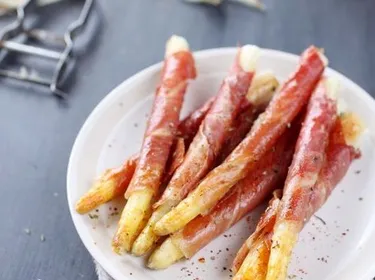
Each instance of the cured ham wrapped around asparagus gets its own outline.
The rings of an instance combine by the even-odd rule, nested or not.
[[[125,195],[128,200],[120,219],[118,231],[115,235],[112,243],[114,251],[118,253],[124,250],[129,251],[134,240],[142,228],[142,224],[151,208],[152,201],[158,193],[167,160],[176,134],[179,121],[179,116],[188,82],[196,76],[194,59],[185,39],[181,37],[174,36],[167,42],[165,59],[160,84],[156,92],[152,110],[148,122],[138,162],[137,167]]]
[[[91,189],[82,196],[76,205],[76,211],[82,215],[93,210],[103,204],[117,197],[123,196],[127,188],[134,173],[139,156],[138,152],[125,161],[123,165],[116,168],[107,169],[94,183]],[[245,135],[252,125],[253,119],[257,114],[250,112],[253,108],[248,104],[257,104],[256,107],[260,109],[269,102],[275,90],[278,86],[278,81],[272,73],[264,73],[256,75],[247,95],[246,109],[240,109],[243,111],[233,125],[236,129],[236,136],[229,139],[224,146],[225,151],[221,155],[222,159],[224,154],[227,156],[230,152],[243,137],[239,137]],[[182,159],[181,151],[187,149],[197,132],[202,121],[210,108],[215,98],[213,97],[186,117],[179,123],[177,136],[184,139],[184,147],[179,139],[178,144],[172,152],[179,156],[179,166]],[[167,172],[169,179],[164,181],[168,182],[176,167],[175,165],[168,168]]]
[[[302,221],[305,223],[313,216],[316,211],[322,207],[329,197],[334,189],[345,175],[351,164],[354,159],[358,159],[360,156],[360,152],[352,146],[347,144],[350,136],[343,129],[343,120],[341,117],[336,122],[330,136],[330,142],[327,150],[326,161],[320,173],[317,181],[309,195],[309,202],[306,208],[305,219]],[[357,133],[361,133],[359,130]]]
[[[137,153],[125,161],[122,166],[105,170],[94,182],[90,190],[81,197],[76,205],[76,211],[81,214],[88,213],[101,205],[117,197],[123,196],[127,189],[135,170],[137,162],[138,162],[139,154]],[[184,142],[183,144],[180,140],[176,140],[178,144],[174,147],[177,149],[172,151],[179,157],[179,166],[181,163],[181,150],[185,152],[197,132],[200,125],[203,119],[213,102],[212,98],[201,107],[190,114],[180,122],[177,133],[178,139],[183,138]],[[169,167],[167,173],[169,178],[177,167],[174,165]],[[178,162],[174,161],[172,162],[175,164]],[[264,87],[260,89],[264,90]]]
[[[311,217],[326,201],[333,190],[345,175],[352,162],[355,158],[359,157],[359,153],[351,146],[347,144],[351,137],[351,133],[352,129],[347,127],[342,118],[339,118],[336,122],[330,134],[329,144],[327,149],[325,162],[320,172],[316,183],[309,191],[308,199],[305,210],[301,219],[303,226]],[[276,220],[281,200],[275,197],[271,202],[265,213],[260,220],[255,231],[244,244],[239,251],[233,263],[232,271],[236,274],[234,280],[262,280],[266,279],[270,253],[274,246],[271,244]],[[285,279],[285,274],[281,279]],[[293,247],[294,244],[289,244]]]
[[[76,205],[76,211],[81,214],[87,213],[95,209],[101,205],[117,197],[123,196],[127,189],[136,167],[138,160],[139,154],[137,153],[125,161],[123,165],[116,168],[108,169],[95,180],[89,191],[80,198]],[[189,146],[197,132],[201,123],[208,111],[211,107],[215,97],[212,97],[199,108],[190,114],[181,121],[178,127],[177,136],[184,138],[184,148],[179,140],[177,148],[180,159],[179,166],[181,163],[181,152],[183,147],[184,152]],[[268,102],[271,98],[275,90],[278,86],[278,82],[272,73],[264,73],[256,75],[247,96],[250,104],[259,104],[259,108]],[[241,135],[245,135],[252,125],[253,119],[256,114],[251,114],[241,113],[241,117],[237,118],[245,121],[239,128],[236,123],[237,130],[236,134]],[[236,145],[238,140],[229,140],[224,146],[224,150],[221,154],[221,158],[224,159]],[[177,167],[173,166],[172,168],[168,168],[167,175],[169,179]],[[242,139],[237,136],[231,139]],[[248,108],[249,111],[253,109]]]
[[[228,131],[221,154],[216,159],[212,166],[226,157],[231,151],[245,136],[250,129],[255,118],[259,113],[269,102],[274,92],[278,85],[278,82],[272,73],[265,73],[255,75],[251,88],[248,91],[246,100],[241,105],[245,104],[240,113],[234,121]],[[176,196],[170,197],[179,192],[185,192],[185,188],[190,187],[179,184],[180,185],[169,185],[170,189],[164,192],[162,199],[155,206],[157,207],[143,230],[135,242],[132,249],[132,253],[136,255],[142,255],[152,248],[152,247],[159,238],[153,231],[154,224],[174,205],[181,199],[177,200]]]
[[[155,226],[154,232],[159,235],[166,235],[174,232],[182,228],[190,221],[200,214],[205,214],[240,180],[244,178],[249,171],[255,167],[257,163],[264,155],[275,143],[308,101],[311,94],[322,74],[327,63],[327,59],[314,47],[310,47],[302,54],[299,66],[296,71],[285,83],[278,94],[274,97],[264,113],[258,118],[247,136],[228,157],[223,163],[211,171],[189,195],[161,219]]]
[[[270,201],[269,205],[265,212],[261,217],[255,230],[242,246],[239,250],[233,262],[232,271],[235,275],[234,280],[264,280],[266,276],[269,257],[272,240],[272,235],[278,208],[281,200],[282,192],[281,190],[276,190],[273,197]]]
[[[138,160],[138,153],[125,161],[123,165],[119,167],[106,170],[94,183],[90,190],[81,197],[76,204],[76,211],[80,214],[84,214],[89,212],[93,210],[103,204],[117,197],[123,196],[130,182],[136,168],[136,164]]]
[[[160,248],[156,249],[149,260],[149,267],[155,269],[160,269],[165,268],[182,258],[189,258],[211,241],[231,227],[252,210],[262,203],[266,197],[270,195],[275,188],[282,185],[286,176],[288,167],[291,161],[298,132],[295,127],[286,132],[279,140],[274,148],[268,152],[259,162],[256,168],[242,180],[237,183],[231,190],[212,210],[208,215],[197,217],[186,225],[183,229],[173,234],[162,244]]]
[[[309,102],[305,118],[297,143],[293,161],[289,169],[288,176],[285,183],[282,201],[278,213],[273,236],[273,245],[271,252],[267,275],[267,279],[286,279],[287,268],[293,247],[304,224],[304,220],[307,207],[309,203],[311,191],[318,179],[319,174],[325,160],[325,154],[329,139],[330,132],[335,123],[337,116],[336,104],[337,84],[333,79],[328,79],[323,77],[317,86]]]
[[[238,50],[238,53],[229,74],[224,80],[216,97],[210,109],[204,119],[188,150],[183,163],[176,171],[169,183],[161,199],[156,204],[157,207],[167,204],[173,206],[186,196],[186,195],[211,168],[219,154],[226,139],[230,133],[229,129],[240,112],[241,104],[245,101],[245,97],[255,73],[256,62],[259,56],[259,51],[258,47],[246,45]]]

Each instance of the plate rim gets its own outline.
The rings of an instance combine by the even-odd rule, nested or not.
[[[121,279],[130,280],[128,276],[123,274],[110,263],[101,252],[99,248],[92,243],[90,238],[85,230],[84,224],[79,221],[74,208],[75,203],[72,199],[71,190],[73,186],[72,177],[74,173],[73,168],[74,162],[78,160],[77,155],[81,145],[85,142],[85,138],[91,126],[95,124],[95,120],[106,107],[114,100],[123,94],[122,90],[144,76],[150,75],[161,70],[163,61],[160,61],[137,72],[113,88],[107,95],[102,98],[86,118],[77,135],[74,141],[69,158],[67,169],[66,182],[66,192],[69,211],[75,228],[82,242],[93,259],[115,280]],[[359,97],[370,104],[370,106],[375,108],[375,99],[369,93],[356,83],[338,71],[328,67],[327,66],[326,73],[330,74],[332,73],[337,76],[356,91]],[[211,56],[223,55],[235,53],[237,47],[225,47],[221,48],[216,48],[201,50],[193,52],[194,58],[197,60]],[[289,60],[296,60],[300,56],[295,54],[278,50],[266,48],[262,48],[262,52],[272,55],[282,57]],[[131,94],[131,92],[127,92],[126,94]]]

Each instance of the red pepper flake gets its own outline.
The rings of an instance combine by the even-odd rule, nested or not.
[[[205,263],[205,258],[203,257],[201,258],[200,258],[197,260],[201,263]]]

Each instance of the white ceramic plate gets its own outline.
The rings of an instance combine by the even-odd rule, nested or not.
[[[229,268],[235,254],[244,239],[248,237],[261,210],[256,211],[197,253],[194,258],[175,265],[163,271],[152,271],[145,268],[143,259],[130,256],[117,256],[111,250],[111,241],[119,215],[111,213],[120,212],[124,201],[117,201],[101,207],[98,213],[99,219],[90,219],[88,215],[81,216],[75,212],[74,205],[78,198],[89,189],[94,177],[106,168],[118,166],[127,157],[139,150],[148,114],[151,107],[154,91],[162,64],[159,63],[144,70],[122,83],[103,99],[86,121],[75,142],[70,159],[67,178],[67,190],[69,206],[74,223],[83,242],[91,254],[115,280],[134,279],[140,280],[163,279],[229,279]],[[368,128],[362,138],[360,145],[363,154],[361,159],[354,162],[344,179],[333,193],[326,204],[317,214],[325,223],[313,217],[301,234],[289,271],[290,278],[297,279],[325,280],[329,279],[346,280],[368,280],[375,276],[375,204],[372,200],[375,196],[375,173],[370,171],[375,171],[375,121],[375,102],[365,91],[348,79],[335,71],[328,69],[325,74],[337,77],[341,83],[340,97],[349,110],[356,112],[365,122]],[[185,99],[183,114],[190,112],[216,93],[221,81],[235,56],[235,48],[227,48],[202,51],[195,53],[198,72],[198,79],[191,83]],[[264,50],[259,62],[259,71],[272,70],[282,82],[297,66],[298,56],[272,50]],[[201,257],[205,257],[205,263],[197,261]]]

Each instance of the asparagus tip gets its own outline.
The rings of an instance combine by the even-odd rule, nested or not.
[[[180,51],[187,51],[189,50],[189,46],[187,40],[183,37],[175,35],[172,35],[166,44],[166,50],[165,57],[167,57],[176,53]]]

